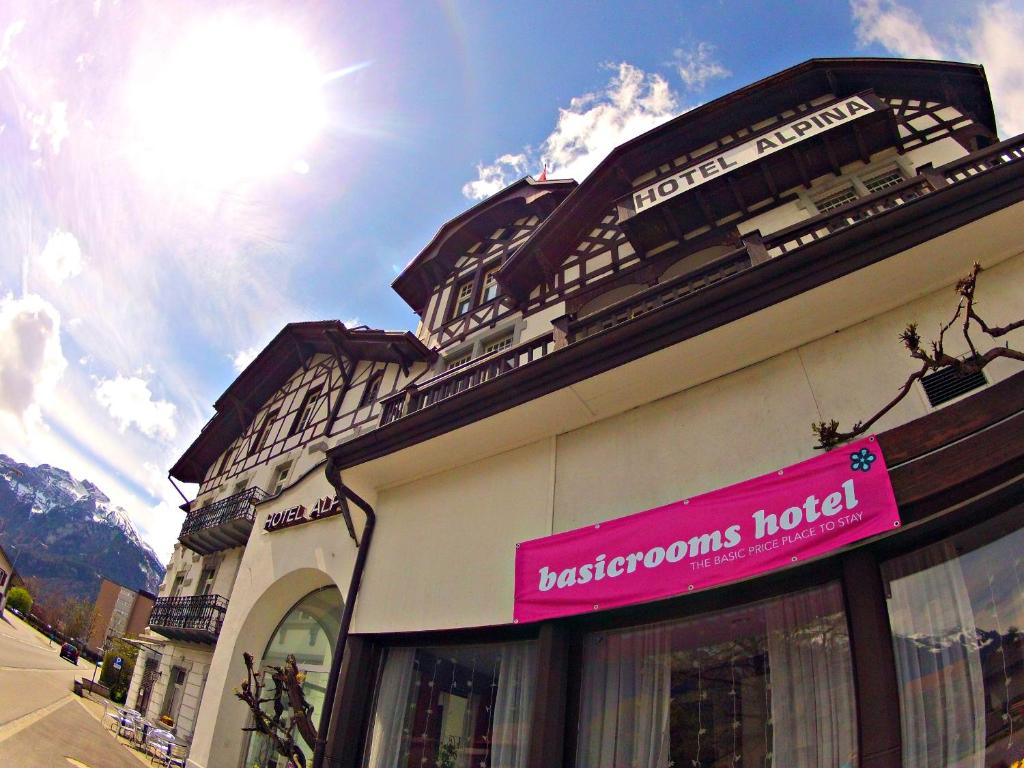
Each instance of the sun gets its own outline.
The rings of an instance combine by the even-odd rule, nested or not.
[[[184,28],[178,40],[138,62],[128,89],[127,107],[132,128],[132,152],[145,171],[158,174],[163,180],[216,190],[295,169],[309,169],[304,156],[323,129],[326,118],[324,95],[325,76],[305,43],[297,34],[278,24],[221,15]]]

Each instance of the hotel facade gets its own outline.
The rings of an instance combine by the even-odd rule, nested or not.
[[[250,715],[232,692],[245,677],[243,651],[269,665],[295,654],[322,738],[317,763],[342,768],[663,768],[669,766],[1010,766],[1024,756],[1024,364],[1004,357],[965,377],[950,367],[929,372],[858,441],[821,452],[810,425],[835,419],[848,427],[877,413],[921,366],[899,342],[907,323],[916,323],[926,347],[957,309],[956,283],[979,263],[976,310],[994,328],[1024,317],[1024,137],[999,140],[983,69],[967,64],[879,59],[809,60],[695,109],[615,149],[583,182],[524,178],[444,224],[391,286],[420,317],[415,334],[312,321],[287,325],[215,403],[215,415],[171,470],[174,479],[199,485],[149,624],[150,650],[141,652],[129,697],[152,715],[172,710],[196,768],[283,767],[260,737],[244,731]],[[1024,348],[1024,329],[994,338],[974,333],[979,353],[998,344]],[[943,337],[947,354],[970,355],[961,318]]]

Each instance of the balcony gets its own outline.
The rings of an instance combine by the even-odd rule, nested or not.
[[[954,189],[990,177],[992,185],[1007,183],[1007,166],[1024,166],[1024,136],[1018,136],[935,169],[926,166],[913,178],[765,236],[761,242],[755,237],[745,237],[745,244],[698,269],[650,287],[598,311],[578,318],[570,315],[555,322],[556,330],[513,348],[471,362],[384,399],[380,427],[385,426],[461,394],[460,404],[447,410],[479,415],[489,410],[474,399],[473,390],[565,347],[575,349],[577,343],[594,337],[591,353],[607,344],[610,332],[628,324],[640,333],[660,322],[672,322],[686,304],[716,292],[734,290],[737,282],[776,279],[768,273],[801,269],[800,260],[814,257],[819,245],[827,249],[833,242],[859,236],[875,222],[877,228],[893,227],[899,216],[936,218],[936,208],[950,205],[951,197],[974,195],[973,191]],[[527,397],[522,377],[509,377],[503,398],[506,406]],[[614,364],[612,355],[606,353],[604,367],[592,360],[577,369],[596,373]],[[640,356],[646,343],[628,342],[634,353],[621,353],[620,362]],[[555,376],[546,368],[550,388],[572,381]],[[678,325],[666,338],[687,338],[688,329]],[[367,456],[379,455],[383,448],[376,443],[365,451]],[[530,388],[531,397],[549,390],[541,383]],[[767,264],[791,253],[797,261],[782,260],[770,268]],[[745,277],[752,267],[767,267],[770,272],[753,274]],[[361,454],[349,446],[351,461]],[[490,411],[500,410],[501,404],[491,404]],[[972,211],[967,221],[982,214]],[[786,287],[777,290],[784,297]],[[395,439],[395,445],[407,444]],[[444,418],[454,423],[450,414]]]
[[[150,629],[170,639],[213,644],[217,640],[228,604],[227,598],[219,595],[197,595],[193,596],[157,598],[148,621]]]
[[[186,547],[200,554],[205,555],[246,544],[255,519],[255,505],[267,497],[267,493],[258,487],[254,487],[204,506],[188,513],[181,530],[179,541]]]
[[[412,386],[384,400],[380,426],[385,425],[463,392],[549,354],[555,347],[554,334],[548,333],[519,345],[470,362],[436,377],[420,387]]]

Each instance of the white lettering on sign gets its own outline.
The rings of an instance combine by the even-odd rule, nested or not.
[[[792,144],[802,141],[877,110],[861,97],[851,97],[786,124],[775,130],[733,147],[719,154],[674,174],[633,193],[632,197],[634,208],[637,213],[691,190],[714,178],[779,151]]]

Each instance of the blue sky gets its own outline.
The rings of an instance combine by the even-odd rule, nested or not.
[[[791,65],[816,56],[898,55],[985,63],[1004,137],[1024,131],[1024,70],[1017,49],[1024,36],[1024,3],[965,0],[956,3],[824,2],[465,3],[461,2],[210,2],[9,0],[0,7],[0,450],[23,462],[56,464],[94,481],[126,509],[161,557],[168,556],[183,518],[165,472],[213,412],[210,406],[249,357],[288,321],[333,318],[393,329],[415,328],[415,317],[388,284],[446,220],[505,184],[548,165],[550,176],[583,178],[612,147],[688,109]]]

